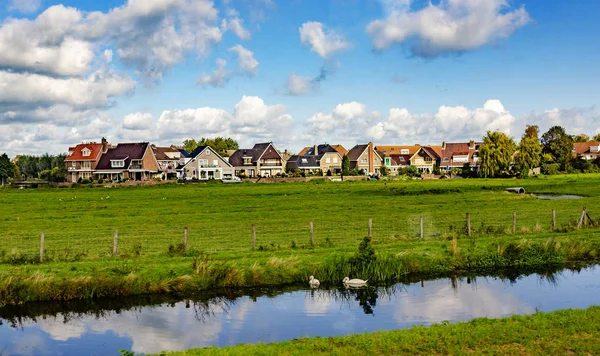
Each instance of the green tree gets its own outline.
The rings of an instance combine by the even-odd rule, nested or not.
[[[183,143],[183,149],[189,153],[190,153],[198,147],[199,145],[196,141],[195,139],[185,139]]]
[[[516,147],[514,140],[505,134],[497,131],[488,131],[479,150],[480,172],[484,177],[496,177],[508,173],[510,166],[512,157]]]
[[[580,142],[586,142],[590,141],[590,137],[588,135],[584,134],[581,134],[577,135],[573,135],[572,137],[572,141],[575,142],[579,143]]]
[[[350,175],[350,160],[348,156],[346,155],[344,155],[342,159],[342,175],[345,176]]]
[[[600,142],[600,133],[596,134],[593,138],[593,141],[598,142]]]
[[[14,169],[13,164],[8,157],[6,153],[5,153],[0,156],[0,177],[1,185],[4,186],[5,182],[8,178],[10,178],[14,177]]]
[[[565,172],[568,168],[572,157],[573,142],[571,136],[566,133],[564,128],[560,126],[552,126],[547,132],[543,134],[541,140],[542,147],[542,152],[552,155],[554,162],[559,164],[561,170]]]
[[[390,171],[390,169],[389,168],[385,166],[381,166],[379,171],[381,176],[385,176],[384,177],[389,175]]]
[[[515,157],[515,168],[521,177],[527,177],[529,173],[529,170],[540,166],[542,158],[542,148],[539,141],[539,128],[535,125],[531,126],[529,124],[519,144],[518,151]]]
[[[227,150],[239,150],[239,145],[237,141],[231,138],[219,137],[213,138],[215,139],[202,138],[198,143],[199,146],[208,146],[214,149],[218,153],[222,156],[227,156]]]

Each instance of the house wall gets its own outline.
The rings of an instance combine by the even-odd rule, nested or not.
[[[157,162],[151,150],[151,148],[149,145],[146,149],[144,156],[142,160],[142,168],[149,171],[153,172],[157,172],[160,170]]]
[[[342,157],[336,152],[328,152],[323,155],[320,162],[320,167],[323,172],[323,174],[327,174],[327,170],[331,170],[332,174],[336,174],[336,171],[341,171],[342,165]],[[329,158],[329,164],[327,161]]]
[[[361,155],[358,159],[358,161],[354,163],[354,169],[360,170],[363,169],[369,174],[375,174],[379,173],[379,167],[381,167],[382,163],[378,156],[374,154],[374,150],[369,154],[370,149],[366,149]],[[369,162],[369,157],[372,157],[371,162]],[[363,159],[366,159],[366,162],[363,162]],[[352,167],[352,161],[351,164]]]
[[[215,165],[214,169],[218,169],[220,171],[219,178],[221,178],[225,175],[232,175],[234,169],[230,166],[228,162],[218,155],[213,152],[210,148],[207,148],[197,156],[193,158],[193,162],[189,163],[185,168],[185,173],[187,177],[199,177],[199,171],[204,169],[208,170],[214,167],[200,167],[200,160],[207,160],[209,165]]]

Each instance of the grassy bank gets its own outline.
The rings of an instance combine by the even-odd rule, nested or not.
[[[13,190],[0,190],[0,305],[43,300],[68,300],[159,293],[182,295],[217,287],[239,287],[305,284],[309,275],[314,275],[324,283],[338,283],[346,276],[365,278],[376,284],[408,278],[447,276],[457,272],[488,273],[507,268],[570,267],[600,261],[600,231],[593,226],[578,230],[574,227],[584,205],[594,219],[600,212],[593,207],[600,206],[600,174],[521,180],[463,180],[367,182],[327,182],[225,185],[211,184],[146,187]],[[367,235],[367,218],[373,218],[372,243],[377,253],[377,261],[361,265],[351,262],[360,240]],[[535,192],[578,194],[588,198],[573,200],[537,200],[535,196],[505,193],[503,188],[518,185]],[[45,232],[44,264],[39,263],[39,232]],[[190,227],[188,251],[181,249],[184,225]],[[117,255],[112,257],[113,232],[119,228]],[[251,224],[257,225],[256,250],[251,248]],[[467,237],[465,212],[471,212],[472,235]],[[309,221],[314,221],[314,245],[309,242]],[[552,210],[557,210],[557,229],[551,232]],[[424,219],[424,240],[420,239],[420,216]],[[517,225],[513,232],[513,213],[517,210]]]
[[[592,307],[585,310],[567,310],[501,319],[491,319],[483,318],[464,323],[450,324],[438,324],[427,327],[416,327],[406,330],[390,331],[331,338],[308,338],[272,344],[240,345],[233,347],[197,349],[181,352],[162,353],[161,355],[297,355],[305,354],[318,355],[403,355],[408,354],[439,355],[478,354],[523,355],[543,354],[548,355],[587,354],[600,354],[600,307]]]
[[[357,252],[356,246],[334,249],[263,252],[257,251],[241,256],[214,254],[206,254],[190,257],[185,256],[126,259],[117,258],[75,262],[59,262],[47,264],[18,266],[0,265],[0,304],[15,304],[32,301],[85,299],[159,293],[168,293],[181,296],[219,287],[244,287],[306,284],[309,275],[315,275],[325,284],[340,284],[343,277],[348,276],[368,279],[374,284],[405,280],[409,278],[427,278],[447,276],[458,273],[493,273],[502,269],[519,268],[549,268],[574,267],[600,262],[600,234],[590,230],[577,233],[533,236],[526,239],[517,237],[480,238],[432,241],[399,242],[395,244],[373,245],[377,251],[376,260],[366,263],[356,263],[354,257]]]

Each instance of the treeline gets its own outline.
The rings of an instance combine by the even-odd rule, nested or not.
[[[202,146],[208,146],[215,150],[219,155],[223,156],[227,156],[227,150],[239,150],[239,145],[237,141],[231,138],[217,137],[213,139],[205,138],[201,138],[198,142],[194,139],[186,139],[183,143],[183,148],[189,153],[193,152],[197,147]]]
[[[594,172],[600,172],[600,157],[592,161],[573,154],[573,143],[595,141],[600,141],[600,134],[596,135],[591,141],[589,136],[584,134],[574,136],[567,134],[564,128],[560,126],[553,126],[539,138],[539,126],[528,125],[518,145],[514,139],[501,132],[494,132],[488,131],[479,150],[480,176],[485,177],[509,177],[513,176],[526,177],[539,168],[541,174],[552,174],[581,172],[585,173]]]
[[[66,154],[53,155],[45,154],[40,156],[22,155],[18,156],[11,162],[7,155],[3,154],[0,158],[0,178],[3,182],[7,179],[22,180],[38,179],[56,182],[62,182],[67,180],[67,171],[65,167],[64,161],[67,156]]]

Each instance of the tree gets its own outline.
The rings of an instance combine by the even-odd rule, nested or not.
[[[379,171],[381,176],[385,176],[384,177],[389,175],[390,171],[390,169],[386,166],[381,166]]]
[[[228,150],[235,150],[239,149],[239,145],[237,141],[231,138],[227,137],[217,137],[213,139],[202,137],[199,142],[194,139],[186,139],[183,143],[183,147],[186,151],[190,153],[200,146],[208,146],[215,150],[218,154],[222,156],[226,156]]]
[[[593,141],[598,142],[600,142],[600,133],[596,134],[593,138]]]
[[[8,157],[6,153],[5,153],[0,156],[0,177],[1,185],[4,186],[5,182],[8,178],[10,178],[14,177],[14,169],[13,164]]]
[[[542,147],[542,152],[552,155],[554,162],[559,164],[559,166],[562,171],[566,171],[569,165],[572,154],[573,144],[571,136],[566,133],[564,128],[560,126],[552,126],[547,132],[543,134],[541,140]]]
[[[510,166],[512,157],[516,147],[514,140],[503,133],[496,131],[492,132],[488,131],[479,150],[480,170],[481,174],[485,177],[496,177],[508,173]]]
[[[195,139],[185,139],[183,143],[183,149],[189,153],[190,153],[194,150],[199,146]]]
[[[542,148],[538,139],[539,131],[538,126],[534,125],[533,126],[527,125],[527,128],[519,144],[518,151],[515,157],[515,168],[521,177],[528,177],[530,169],[532,169],[540,166],[542,158]]]
[[[342,159],[342,176],[345,176],[350,175],[350,160],[348,156],[346,155],[344,155]]]
[[[590,141],[590,137],[588,135],[584,134],[578,134],[580,135],[576,135],[572,136],[572,141],[575,142],[579,143],[580,142],[586,142]]]

